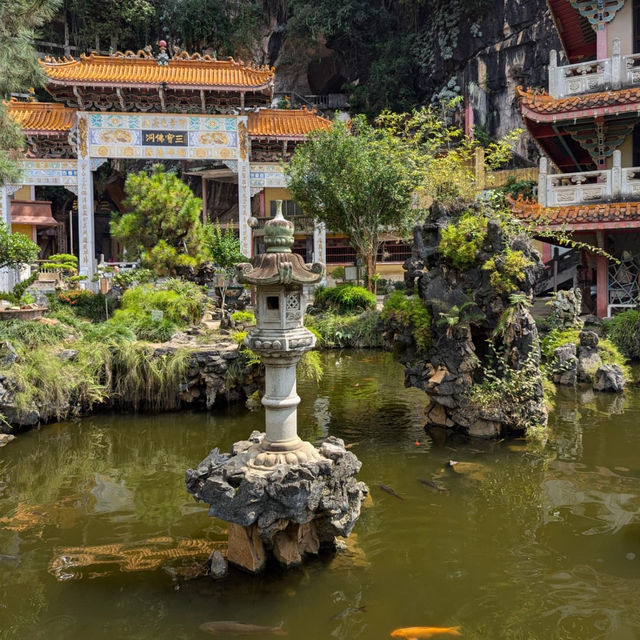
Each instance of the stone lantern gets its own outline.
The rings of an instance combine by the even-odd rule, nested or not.
[[[236,267],[239,283],[255,285],[257,327],[245,338],[245,344],[260,356],[265,368],[265,390],[262,400],[265,410],[266,434],[255,430],[247,440],[235,443],[230,454],[222,453],[216,448],[194,469],[188,469],[186,476],[187,489],[197,500],[209,503],[209,514],[228,522],[228,561],[254,574],[263,569],[269,554],[287,567],[300,563],[306,554],[319,552],[322,547],[334,547],[335,536],[348,536],[359,516],[362,502],[368,491],[366,485],[354,478],[362,465],[355,455],[346,449],[342,440],[330,436],[317,448],[297,435],[297,407],[300,401],[296,388],[296,366],[302,355],[314,347],[316,337],[303,326],[303,316],[306,303],[304,287],[321,282],[324,275],[324,264],[304,264],[301,257],[291,251],[294,235],[293,224],[283,218],[280,201],[276,217],[265,224],[266,252]]]
[[[297,434],[297,407],[300,401],[296,391],[296,366],[302,355],[314,347],[317,338],[303,326],[303,315],[306,304],[304,286],[320,283],[324,275],[324,264],[305,265],[301,257],[290,250],[294,240],[294,225],[282,216],[282,203],[278,200],[276,217],[265,224],[265,253],[258,256],[252,264],[244,263],[236,267],[238,281],[243,284],[250,284],[256,287],[256,328],[245,338],[245,344],[259,355],[265,367],[265,393],[262,399],[266,415],[266,436],[258,447],[254,448],[251,464],[257,467],[272,467],[278,464],[303,462],[319,457],[316,449],[309,443],[303,442]]]

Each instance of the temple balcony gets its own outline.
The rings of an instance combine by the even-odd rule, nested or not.
[[[619,39],[613,39],[612,56],[608,58],[561,66],[557,62],[557,53],[554,49],[550,53],[549,76],[549,94],[557,99],[584,93],[592,93],[635,86],[640,86],[640,54],[620,55],[621,46]]]
[[[540,163],[538,194],[538,201],[542,206],[553,207],[581,204],[592,204],[604,202],[617,202],[633,200],[640,200],[640,167],[622,168],[621,163],[621,154],[618,150],[613,153],[613,165],[610,169],[571,173],[548,174],[548,160],[542,156]]]

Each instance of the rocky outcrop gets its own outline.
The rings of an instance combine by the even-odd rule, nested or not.
[[[415,290],[430,316],[431,344],[421,351],[412,326],[396,322],[387,324],[385,338],[404,364],[407,385],[424,389],[433,402],[427,416],[430,424],[453,429],[478,437],[497,437],[525,431],[531,425],[546,425],[547,415],[543,400],[542,380],[539,369],[540,353],[537,328],[528,308],[541,260],[525,235],[511,232],[482,203],[471,204],[471,216],[489,216],[484,235],[475,255],[463,268],[456,267],[450,257],[444,256],[440,245],[443,229],[457,220],[468,207],[448,210],[438,204],[433,205],[426,222],[414,230],[413,256],[405,265],[405,279],[409,291]],[[506,262],[516,252],[523,266],[513,289],[505,286],[501,278],[506,272]]]
[[[600,342],[600,338],[595,331],[584,330],[579,333],[578,344],[571,342],[555,348],[550,364],[551,376],[554,383],[565,386],[574,386],[578,383],[590,383],[595,391],[605,391],[618,392],[623,390],[627,382],[627,378],[622,368],[616,364],[603,364],[607,356],[607,352]]]
[[[269,469],[264,469],[253,464],[251,450],[260,444],[265,434],[254,431],[248,440],[234,443],[231,454],[222,453],[216,448],[194,469],[186,471],[187,490],[198,500],[210,504],[210,515],[230,523],[228,561],[255,574],[263,569],[269,553],[281,564],[288,566],[299,564],[306,554],[316,554],[323,547],[333,547],[336,536],[348,536],[359,516],[361,505],[368,492],[366,485],[354,478],[362,466],[356,456],[345,449],[344,442],[336,437],[328,437],[319,448],[317,458],[298,464],[279,464]]]
[[[224,340],[208,345],[198,345],[187,336],[175,336],[177,341],[158,345],[150,354],[149,358],[165,358],[182,349],[189,349],[190,356],[185,378],[167,393],[175,395],[170,404],[172,408],[209,409],[222,404],[244,401],[264,384],[264,371],[262,366],[257,364],[247,366],[243,355],[235,342]],[[13,433],[36,425],[87,413],[87,408],[82,406],[50,407],[45,406],[33,407],[26,411],[21,409],[16,402],[16,386],[11,377],[11,368],[0,376],[0,413],[4,418],[4,422],[0,423],[0,432]],[[116,407],[120,409],[138,408],[138,398],[135,402],[125,395],[112,398],[107,394],[106,401],[94,408]],[[73,350],[65,349],[56,354],[61,358],[74,358]]]
[[[595,373],[593,387],[595,391],[610,392],[619,392],[623,390],[626,384],[626,380],[620,365],[613,364],[615,365],[605,365],[598,367]]]
[[[559,291],[553,295],[552,300],[548,303],[551,307],[551,312],[548,317],[547,324],[551,329],[564,329],[582,327],[583,323],[580,319],[582,303],[582,293],[580,289],[576,288],[571,290]]]

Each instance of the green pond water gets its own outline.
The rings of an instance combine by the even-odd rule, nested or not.
[[[176,567],[186,562],[159,559],[166,567],[144,570],[144,548],[165,548],[196,539],[210,545],[224,541],[224,524],[208,517],[206,507],[195,503],[184,487],[184,469],[197,464],[215,445],[224,450],[262,425],[263,415],[240,406],[210,414],[104,415],[49,426],[23,435],[0,451],[0,638],[207,638],[199,626],[207,621],[231,620],[267,626],[282,625],[292,639],[384,639],[396,627],[460,625],[463,638],[504,639],[640,639],[640,389],[631,389],[621,396],[569,391],[559,393],[551,420],[552,436],[544,451],[529,449],[523,440],[495,443],[428,437],[423,430],[425,395],[403,387],[403,370],[384,353],[363,351],[323,354],[327,372],[321,383],[300,383],[300,432],[314,442],[330,434],[346,439],[363,463],[360,478],[370,485],[374,505],[363,512],[348,553],[321,557],[287,573],[276,568],[260,578],[233,572],[225,582],[175,577]],[[129,563],[69,568],[61,558],[84,551],[90,561],[101,544],[103,555],[129,549]],[[465,473],[442,470],[449,459],[473,464],[454,466]],[[400,500],[378,488],[379,482],[394,488],[404,499]],[[417,481],[434,479],[447,491],[438,491]],[[48,569],[59,568],[60,582]]]

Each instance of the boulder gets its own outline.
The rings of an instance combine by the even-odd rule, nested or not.
[[[581,382],[591,382],[593,379],[593,375],[597,368],[603,363],[598,349],[599,339],[598,334],[593,331],[588,330],[584,330],[579,333],[580,345],[577,349],[577,379]]]
[[[625,388],[626,380],[623,371],[619,365],[614,364],[612,365],[601,365],[596,371],[593,386],[594,390],[608,392],[620,392]]]
[[[230,523],[228,561],[254,574],[264,567],[266,549],[283,565],[290,566],[300,563],[305,555],[317,553],[321,547],[333,546],[336,536],[349,536],[359,516],[362,503],[368,492],[367,486],[354,478],[362,466],[357,457],[346,449],[342,440],[330,436],[316,451],[315,457],[307,456],[307,462],[294,463],[278,462],[269,468],[255,467],[252,461],[265,434],[254,431],[249,440],[234,443],[231,454],[223,454],[216,448],[195,469],[189,469],[186,474],[187,489],[196,499],[210,504],[209,514]]]
[[[570,343],[557,348],[553,351],[553,381],[557,384],[569,386],[575,386],[577,382],[578,372],[578,361],[576,355],[576,346]]]
[[[219,550],[214,550],[207,561],[209,568],[209,574],[212,579],[217,580],[225,578],[228,572],[228,563],[225,557]]]

